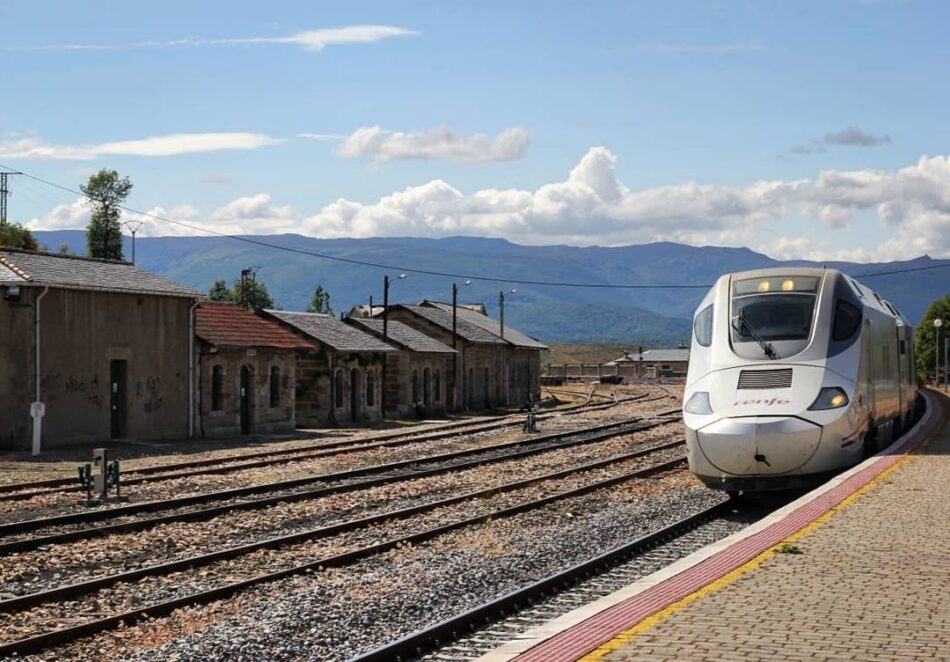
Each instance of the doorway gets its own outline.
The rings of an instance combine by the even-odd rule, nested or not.
[[[252,427],[252,389],[253,383],[251,370],[247,365],[241,366],[240,377],[240,418],[241,434],[250,434]]]
[[[123,439],[127,437],[127,360],[110,360],[110,410],[111,414],[110,439]]]
[[[354,422],[358,421],[359,407],[359,396],[360,392],[359,379],[359,369],[353,368],[350,375],[351,387],[350,391],[351,401],[350,405],[351,411],[351,420]]]

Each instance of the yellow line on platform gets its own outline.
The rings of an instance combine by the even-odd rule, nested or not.
[[[811,522],[741,566],[639,622],[589,653],[580,658],[580,662],[592,662],[600,660],[608,654],[630,643],[639,635],[658,625],[691,604],[733,583],[744,575],[760,566],[775,555],[781,545],[793,542],[811,533],[831,519],[834,515],[852,504],[873,488],[912,456],[908,453],[866,484]]]

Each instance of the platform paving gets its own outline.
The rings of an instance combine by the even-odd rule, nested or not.
[[[800,554],[778,553],[692,602],[669,610],[608,643],[584,658],[619,662],[649,660],[728,660],[732,661],[781,660],[950,660],[950,427],[946,417],[924,447],[876,481],[867,491],[842,507],[814,529],[793,541]],[[938,398],[945,411],[948,401]]]

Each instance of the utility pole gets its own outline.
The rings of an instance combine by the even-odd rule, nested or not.
[[[452,289],[452,346],[453,350],[457,350],[457,304],[458,291],[460,288],[471,284],[471,280],[466,280],[461,286],[453,282]],[[458,373],[459,369],[458,360],[458,354],[457,351],[453,354],[453,378],[452,383],[454,399],[455,389],[458,382]],[[465,400],[464,393],[460,393],[463,406]]]
[[[939,360],[940,338],[940,329],[943,323],[942,319],[938,318],[933,320],[933,325],[935,328],[936,335],[935,346],[935,376],[934,383],[935,389],[939,389],[940,383],[940,364]]]
[[[387,274],[384,278],[384,292],[383,315],[383,334],[382,338],[383,342],[387,342],[388,330],[388,311],[389,289],[391,281]],[[395,277],[394,280],[404,279],[407,274],[403,273]]]
[[[503,340],[504,338],[504,314],[505,292],[500,290],[499,295],[500,325],[500,335]],[[518,289],[511,289],[508,294],[513,294],[517,293]]]
[[[145,225],[145,221],[126,221],[122,223],[130,232],[132,237],[132,261],[133,266],[136,262],[136,233]]]
[[[6,224],[8,216],[8,208],[7,199],[10,194],[8,183],[8,179],[9,175],[17,175],[22,173],[17,171],[1,172],[0,175],[0,224]]]

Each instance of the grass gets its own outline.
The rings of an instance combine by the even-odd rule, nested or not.
[[[797,555],[803,553],[801,549],[796,545],[789,543],[784,543],[776,549],[776,553],[785,554],[790,554]]]

